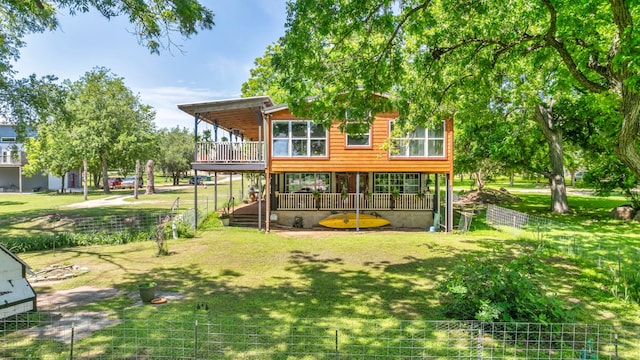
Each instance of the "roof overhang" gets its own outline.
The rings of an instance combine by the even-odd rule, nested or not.
[[[264,109],[273,106],[271,98],[267,96],[255,96],[257,97],[240,98],[178,105],[179,109],[205,122],[230,132],[237,130],[248,140],[258,140],[260,128],[262,124],[262,113]]]

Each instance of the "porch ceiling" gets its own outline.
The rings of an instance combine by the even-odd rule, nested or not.
[[[197,114],[199,119],[213,125],[217,121],[219,128],[228,131],[238,129],[243,133],[246,140],[259,140],[259,125],[261,122],[261,111],[265,108],[273,106],[271,98],[267,96],[254,97],[212,101],[199,103],[183,104],[178,105],[179,109],[193,116]]]

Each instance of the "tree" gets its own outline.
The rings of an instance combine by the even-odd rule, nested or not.
[[[18,1],[4,1],[0,7],[0,67],[0,117],[18,125],[17,129],[23,130],[34,121],[47,118],[53,107],[61,105],[56,96],[51,96],[52,87],[55,88],[55,77],[49,76],[38,78],[34,75],[21,79],[14,79],[15,73],[11,64],[20,58],[20,49],[25,46],[23,39],[27,34],[55,30],[58,26],[58,13],[66,11],[73,15],[88,12],[93,8],[107,18],[126,16],[134,28],[132,32],[138,37],[139,41],[153,53],[179,46],[172,40],[172,33],[188,38],[200,30],[212,29],[214,14],[196,0],[143,0],[130,2],[126,1],[98,0],[41,0],[27,1]],[[26,134],[22,131],[18,135]]]
[[[241,89],[242,97],[261,96],[269,95],[276,104],[286,103],[286,94],[280,85],[282,78],[281,73],[277,72],[272,65],[273,56],[281,50],[277,44],[268,45],[263,56],[254,60],[254,67],[250,71],[250,77],[247,81],[243,83]]]
[[[25,145],[25,150],[27,154],[27,163],[23,168],[23,173],[27,176],[32,176],[38,173],[45,173],[64,178],[66,173],[75,168],[79,168],[82,163],[82,158],[75,147],[76,143],[74,134],[69,122],[64,119],[56,118],[48,121],[40,123],[37,129],[37,137],[31,137],[26,140]],[[64,192],[64,181],[63,180],[60,191]]]
[[[138,96],[133,94],[125,85],[123,79],[116,76],[107,69],[103,68],[96,68],[86,74],[79,80],[70,85],[70,95],[67,102],[68,111],[73,115],[74,120],[73,132],[82,142],[77,146],[77,150],[89,159],[90,163],[100,167],[105,193],[109,193],[108,180],[108,169],[121,169],[121,172],[131,172],[135,165],[135,160],[147,158],[155,150],[154,135],[155,131],[153,120],[155,115],[150,106],[142,104]]]
[[[576,2],[567,0],[464,1],[372,0],[348,1],[322,0],[299,0],[289,6],[286,34],[281,40],[282,51],[274,56],[273,63],[283,75],[282,85],[288,93],[290,106],[294,112],[322,119],[327,116],[344,120],[341,112],[330,108],[338,97],[363,110],[376,108],[367,93],[390,92],[402,117],[409,122],[423,122],[455,115],[461,99],[473,89],[497,76],[532,76],[542,70],[556,68],[555,81],[572,84],[578,91],[596,94],[608,94],[616,100],[611,104],[616,113],[615,122],[620,127],[616,134],[616,154],[636,175],[640,176],[640,76],[640,54],[636,50],[640,42],[640,37],[633,27],[640,14],[640,5],[636,2],[621,0]],[[528,102],[538,101],[539,119],[551,114],[550,101],[557,94],[543,92],[545,99],[529,97]],[[305,101],[310,95],[316,98],[311,105]]]
[[[166,173],[171,174],[173,181],[173,185],[179,185],[180,174],[191,169],[191,163],[193,159],[194,140],[193,136],[188,129],[176,127],[169,130],[163,128],[159,133],[160,151],[157,159],[158,166]]]

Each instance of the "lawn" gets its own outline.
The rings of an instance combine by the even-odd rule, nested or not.
[[[151,278],[158,282],[162,290],[186,293],[187,300],[167,306],[188,309],[198,302],[207,302],[222,315],[278,316],[283,318],[366,317],[383,317],[443,319],[434,287],[437,282],[447,276],[455,264],[469,257],[482,258],[492,256],[505,260],[519,253],[530,251],[537,245],[536,240],[517,238],[511,233],[494,230],[484,224],[482,217],[476,217],[469,233],[460,234],[390,231],[364,231],[360,233],[337,231],[274,231],[268,234],[249,229],[215,227],[207,231],[200,231],[195,239],[169,240],[170,256],[158,257],[155,243],[149,242],[103,247],[80,247],[60,251],[22,254],[22,258],[36,270],[55,263],[85,266],[91,270],[82,276],[40,289],[45,292],[89,284],[100,287],[115,287],[131,291],[140,280]],[[614,299],[607,289],[606,271],[581,258],[551,248],[548,258],[547,287],[550,293],[558,292],[575,312],[577,321],[638,321],[637,305]],[[560,232],[569,231],[587,246],[603,252],[602,243],[615,243],[627,253],[640,248],[640,224],[609,220],[606,215],[613,205],[624,200],[571,195],[570,200],[582,213],[552,218],[565,226]],[[511,205],[519,210],[545,215],[540,209],[546,200],[547,195],[523,192],[519,194],[525,201]],[[113,310],[124,305],[118,298],[113,304],[109,302],[93,305]],[[615,247],[604,254],[609,259],[616,259]],[[624,262],[640,263],[638,258],[623,258]]]
[[[36,270],[54,264],[76,265],[90,270],[78,277],[37,287],[38,292],[45,293],[87,285],[102,288],[117,288],[128,294],[135,293],[137,282],[153,280],[158,283],[159,291],[177,293],[185,297],[162,306],[163,313],[182,314],[191,313],[204,304],[217,317],[240,319],[268,319],[280,321],[311,319],[316,324],[330,325],[356,319],[445,320],[436,285],[448,277],[455,265],[471,259],[490,259],[497,262],[506,262],[521,254],[529,254],[541,247],[544,266],[541,276],[542,285],[549,295],[557,295],[574,322],[620,326],[640,326],[640,314],[637,302],[615,291],[625,279],[612,277],[607,262],[598,263],[597,258],[617,260],[617,248],[621,248],[623,268],[634,269],[634,281],[639,282],[640,254],[640,224],[609,220],[608,214],[612,207],[625,202],[621,197],[604,198],[570,194],[570,203],[577,211],[574,215],[553,216],[544,211],[549,194],[512,189],[524,201],[508,205],[517,210],[552,218],[562,227],[544,235],[545,239],[553,239],[559,233],[570,233],[573,239],[580,239],[587,254],[569,254],[560,246],[542,246],[539,237],[527,237],[493,229],[485,223],[482,215],[475,217],[469,232],[448,234],[419,231],[312,231],[277,229],[267,234],[251,229],[221,227],[214,218],[200,230],[194,239],[169,240],[170,256],[157,256],[156,243],[146,242],[123,245],[82,247],[53,251],[20,254],[21,258]],[[85,309],[115,314],[134,305],[137,301],[134,296],[125,295],[89,304]],[[145,307],[136,311],[138,317],[156,316],[154,307]],[[187,190],[167,196],[167,202],[175,196],[189,196]],[[140,201],[136,211],[153,210]]]

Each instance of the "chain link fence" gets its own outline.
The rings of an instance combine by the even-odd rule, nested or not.
[[[334,321],[323,319],[302,319],[291,321],[218,317],[208,312],[173,313],[158,311],[151,316],[138,314],[130,310],[111,316],[90,316],[88,323],[81,312],[60,318],[56,313],[34,313],[3,320],[0,324],[0,356],[4,359],[305,359],[599,359],[640,359],[640,337],[637,328],[615,328],[611,326],[573,324],[500,323],[467,322],[463,321],[377,320],[338,319]]]

